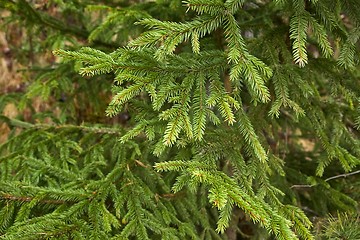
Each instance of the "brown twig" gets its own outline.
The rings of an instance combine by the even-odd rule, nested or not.
[[[353,175],[358,174],[360,173],[360,170],[358,170],[353,172],[337,175],[333,176],[326,179],[323,181],[327,182],[331,180],[339,178],[346,177]],[[293,185],[289,188],[310,188],[317,185],[318,184],[308,185],[304,185],[298,184],[300,185]]]
[[[360,170],[357,170],[357,171],[349,173],[337,175],[332,177],[327,178],[325,181],[329,181],[335,179],[343,177],[346,177],[360,173]]]
[[[10,200],[13,201],[26,202],[30,202],[35,199],[34,197],[24,196],[16,196],[8,194],[3,194],[5,195],[0,196],[0,199]],[[56,204],[60,205],[66,203],[70,202],[69,201],[59,200],[55,200],[45,199],[43,200],[39,200],[40,203],[51,204]]]

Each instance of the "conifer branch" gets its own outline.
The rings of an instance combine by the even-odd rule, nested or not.
[[[65,24],[60,20],[45,13],[35,10],[29,3],[24,0],[20,0],[19,5],[13,1],[7,1],[10,3],[2,5],[0,2],[0,8],[7,9],[20,16],[25,20],[30,22],[35,20],[36,23],[42,26],[46,27],[50,27],[50,28],[61,32],[65,34],[70,34],[87,41],[91,33],[86,30],[82,28],[79,28],[73,25]],[[120,47],[117,45],[112,43],[112,44],[98,40],[92,41],[96,44],[111,48]]]
[[[0,116],[3,121],[4,121],[11,126],[26,129],[30,129],[53,130],[51,129],[60,130],[80,130],[86,132],[90,132],[98,134],[99,134],[122,135],[123,133],[122,129],[109,128],[103,127],[93,127],[77,125],[65,124],[61,125],[49,124],[34,124],[16,119],[11,119],[4,116]]]
[[[5,17],[6,42],[11,50],[10,55],[4,51],[4,56],[17,64],[38,63],[40,71],[21,71],[27,81],[20,93],[4,91],[0,99],[0,112],[10,116],[11,104],[32,111],[21,120],[0,116],[0,131],[11,128],[7,141],[0,145],[0,234],[5,239],[56,238],[91,239],[206,239],[235,238],[244,224],[250,228],[249,237],[282,239],[314,239],[312,228],[313,222],[302,210],[325,215],[328,209],[355,210],[358,202],[357,185],[350,186],[345,183],[356,181],[360,155],[359,133],[355,128],[360,125],[358,78],[360,19],[357,15],[360,5],[356,0],[323,1],[315,0],[185,0],[186,13],[180,1],[124,1],[118,5],[112,0],[89,6],[79,0],[34,2],[9,0],[0,2],[1,7],[8,10]],[[109,99],[110,87],[113,96],[103,117],[118,115],[124,108],[131,116],[125,127],[98,124],[99,111]],[[78,50],[55,50],[53,54],[65,60],[60,62],[44,54],[49,48],[66,48],[80,45]],[[60,120],[55,123],[37,123],[46,117]],[[338,175],[338,168],[330,167],[336,162],[346,173]],[[329,181],[342,178],[334,189]],[[29,42],[21,38],[35,31]],[[104,48],[85,47],[88,42]],[[53,100],[64,94],[65,102]],[[114,51],[112,43],[124,46]],[[51,113],[50,109],[60,109],[60,114]],[[0,77],[0,89],[3,85],[4,72]],[[312,191],[297,191],[312,187]],[[47,61],[52,67],[43,68]],[[75,77],[73,70],[83,76]],[[40,95],[43,99],[31,101]],[[113,87],[108,81],[113,78]],[[320,176],[331,176],[323,180]],[[306,184],[292,185],[297,182]]]
[[[39,200],[37,198],[28,196],[18,196],[5,193],[3,193],[0,197],[1,200],[15,201],[20,202],[30,202],[36,199],[39,203],[47,204],[51,204],[60,205],[68,203],[76,203],[72,201],[62,200],[43,199]]]

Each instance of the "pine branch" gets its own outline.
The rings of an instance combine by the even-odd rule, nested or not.
[[[122,129],[109,128],[103,127],[96,127],[82,126],[67,124],[62,125],[48,124],[33,124],[16,119],[11,119],[4,116],[0,116],[2,120],[8,124],[9,126],[26,129],[33,129],[46,130],[44,131],[51,130],[78,130],[86,132],[90,132],[98,134],[123,135]]]
[[[341,178],[345,182],[357,181],[350,177],[359,174],[360,143],[356,127],[359,123],[358,57],[359,21],[356,11],[360,6],[355,0],[292,0],[256,1],[234,0],[189,0],[184,2],[187,13],[179,1],[125,1],[116,5],[114,1],[88,7],[76,0],[44,3],[0,0],[0,6],[9,10],[1,23],[9,24],[6,36],[13,62],[25,66],[32,61],[41,63],[40,70],[49,57],[41,52],[48,46],[64,48],[74,44],[83,45],[93,41],[95,45],[112,48],[112,44],[101,46],[101,41],[127,45],[114,51],[84,47],[74,51],[55,50],[54,54],[66,60],[60,63],[52,58],[48,63],[61,67],[53,71],[21,71],[28,83],[22,88],[26,101],[18,98],[19,94],[3,94],[0,98],[0,111],[9,115],[8,106],[21,104],[32,112],[23,117],[26,121],[0,116],[3,126],[11,129],[8,141],[0,145],[0,234],[5,239],[55,238],[94,239],[220,239],[227,236],[234,239],[243,226],[250,227],[249,237],[285,239],[315,239],[310,230],[313,224],[302,210],[311,209],[311,214],[326,215],[330,210],[354,210],[359,199],[355,185],[339,184],[333,189],[330,181]],[[109,100],[109,78],[115,80],[112,89],[113,96],[105,113],[113,117],[126,107],[132,118],[126,128],[96,124],[99,114],[92,109]],[[48,124],[36,123],[49,116],[67,124]],[[27,35],[35,29],[39,35],[32,34],[29,44],[20,38],[23,28]],[[29,99],[43,96],[40,107]],[[53,101],[64,92],[67,97],[65,102]],[[68,69],[74,69],[87,78],[75,77]],[[93,122],[76,125],[80,116]],[[55,108],[60,110],[60,117],[50,111]],[[336,175],[340,165],[346,173]],[[33,74],[39,74],[32,85]],[[296,191],[310,187],[312,191]],[[82,10],[96,10],[91,14]],[[138,20],[139,26],[130,27]],[[290,185],[296,182],[307,184]],[[323,180],[320,176],[331,176]],[[245,213],[240,220],[239,213]]]
[[[20,0],[18,4],[13,1],[8,1],[9,3],[4,5],[0,4],[0,7],[7,9],[9,9],[12,13],[22,17],[26,21],[32,22],[33,20],[37,24],[41,26],[48,27],[55,30],[59,31],[65,34],[70,34],[79,38],[83,40],[88,40],[90,33],[86,30],[82,28],[77,27],[73,25],[65,24],[61,20],[39,11],[36,11],[29,3],[24,0]],[[112,49],[120,46],[113,43],[111,44],[99,40],[94,40],[93,42],[98,45],[101,45]]]
[[[15,201],[23,203],[24,202],[31,202],[36,199],[37,202],[44,204],[51,204],[60,205],[68,203],[75,203],[77,202],[61,200],[43,199],[39,200],[35,197],[23,196],[17,196],[5,193],[3,193],[2,195],[1,193],[0,200],[2,200]]]
[[[293,45],[292,46],[295,63],[299,64],[300,67],[304,67],[307,64],[308,60],[306,46],[306,40],[307,36],[306,35],[308,24],[308,22],[305,16],[302,12],[302,10],[300,10],[300,12],[296,14],[291,18],[290,23],[290,37],[293,41]]]

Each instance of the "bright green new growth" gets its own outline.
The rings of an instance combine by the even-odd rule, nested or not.
[[[80,47],[75,50],[56,49],[52,52],[66,61],[58,66],[74,63],[81,76],[90,78],[102,75],[113,78],[112,97],[106,111],[107,117],[114,117],[126,110],[131,113],[131,127],[97,125],[91,122],[79,125],[73,123],[33,124],[3,117],[9,125],[25,129],[20,134],[11,138],[0,147],[0,190],[1,212],[0,227],[1,239],[203,239],[231,239],[229,231],[239,232],[245,236],[240,227],[242,221],[251,223],[256,232],[265,229],[263,238],[272,236],[278,239],[314,239],[310,216],[323,216],[333,208],[347,211],[356,210],[358,195],[346,194],[343,177],[328,178],[339,173],[356,171],[360,164],[360,145],[358,128],[360,127],[358,44],[360,22],[350,6],[360,9],[360,4],[355,1],[251,0],[195,0],[182,2],[183,6],[177,1],[164,1],[133,3],[120,9],[110,7],[86,6],[93,11],[110,11],[101,23],[88,34],[89,41],[104,47],[116,36],[123,46],[111,51],[93,47]],[[129,40],[120,40],[121,29],[129,23]],[[26,97],[30,98],[40,91],[41,77]],[[170,8],[174,16],[155,17]],[[22,0],[10,6],[31,6]],[[43,88],[56,89],[62,86],[42,84]],[[351,23],[344,23],[340,17],[344,13]],[[239,208],[244,217],[235,217]],[[93,83],[81,83],[90,88]],[[308,150],[303,142],[312,146]],[[66,70],[58,71],[66,76]],[[132,33],[130,26],[137,28]],[[359,179],[351,180],[359,184]]]

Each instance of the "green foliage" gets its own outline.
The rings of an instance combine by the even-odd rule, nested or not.
[[[319,224],[324,224],[323,228],[318,229],[323,231],[319,236],[323,239],[345,239],[352,240],[359,239],[360,237],[360,224],[359,217],[358,215],[350,214],[339,214],[339,213],[334,217],[330,217],[319,222]]]
[[[32,43],[23,40],[24,49],[17,51],[17,58],[26,63],[31,61],[27,74],[29,80],[23,93],[0,96],[0,111],[11,101],[31,113],[30,117],[9,118],[1,115],[1,119],[11,130],[8,140],[0,146],[0,239],[237,239],[266,239],[314,239],[319,236],[331,239],[348,234],[350,239],[358,233],[334,226],[337,222],[346,222],[355,227],[359,221],[347,216],[328,221],[323,233],[312,231],[313,219],[338,211],[356,212],[358,205],[360,152],[359,129],[360,124],[359,53],[360,22],[356,11],[360,6],[357,1],[249,0],[131,1],[108,1],[103,6],[94,1],[49,1],[41,7],[32,0],[0,3],[7,15],[4,26],[26,30]],[[50,108],[43,112],[33,107],[38,95]],[[57,58],[44,64],[41,51],[52,52]],[[36,56],[27,60],[27,50]]]

